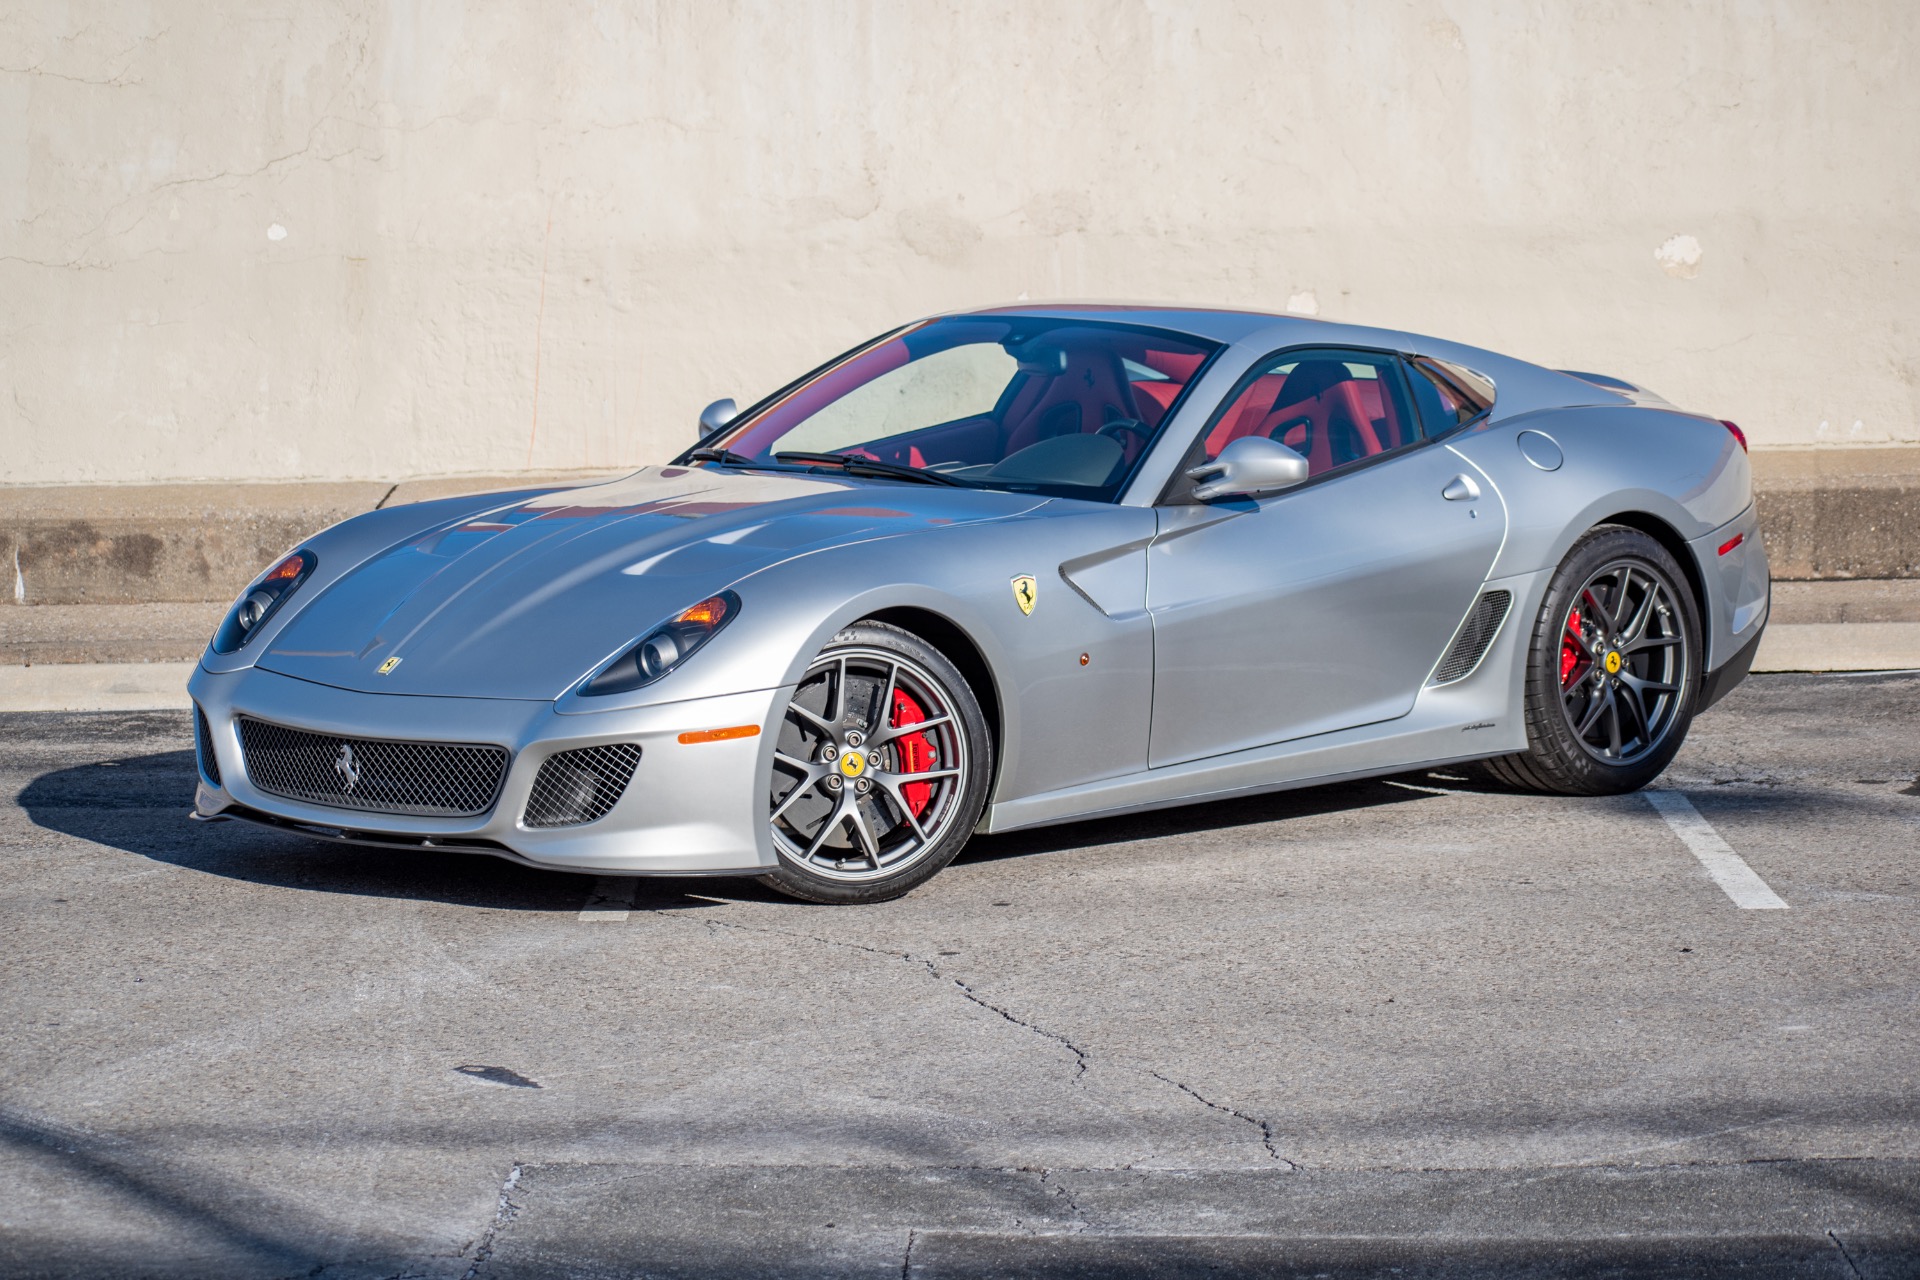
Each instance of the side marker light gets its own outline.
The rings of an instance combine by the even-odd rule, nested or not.
[[[1744,542],[1745,535],[1742,533],[1737,535],[1719,547],[1718,556],[1725,556]]]
[[[685,745],[758,737],[762,729],[757,723],[717,729],[684,732],[678,735],[678,742]]]

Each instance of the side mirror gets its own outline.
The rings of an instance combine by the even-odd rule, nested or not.
[[[733,398],[722,398],[711,403],[699,413],[699,428],[701,439],[714,433],[738,416],[739,411]]]
[[[1187,472],[1188,478],[1198,482],[1193,492],[1195,498],[1205,503],[1231,496],[1252,496],[1279,491],[1300,484],[1309,477],[1309,461],[1296,451],[1276,441],[1261,436],[1247,436],[1228,443],[1214,460]]]

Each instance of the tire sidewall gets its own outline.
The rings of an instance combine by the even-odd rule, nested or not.
[[[940,683],[965,741],[971,766],[951,823],[929,853],[885,877],[847,882],[820,875],[792,861],[776,844],[777,867],[761,878],[771,886],[791,896],[818,903],[851,904],[885,901],[908,893],[947,866],[969,841],[984,809],[994,770],[993,745],[981,707],[965,677],[938,649],[911,633],[884,623],[859,622],[836,633],[820,652],[821,658],[843,648],[880,649],[917,664]]]
[[[1527,674],[1529,754],[1567,791],[1579,794],[1616,794],[1638,789],[1660,776],[1684,742],[1702,686],[1705,654],[1698,603],[1689,579],[1670,552],[1648,534],[1623,525],[1601,525],[1590,531],[1572,548],[1552,577],[1530,643]],[[1592,756],[1577,738],[1565,715],[1560,677],[1561,625],[1573,605],[1573,597],[1595,571],[1619,560],[1634,560],[1661,575],[1678,607],[1687,647],[1685,683],[1676,717],[1661,743],[1648,755],[1628,764],[1612,765]]]

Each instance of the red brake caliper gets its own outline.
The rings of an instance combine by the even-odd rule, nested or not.
[[[931,769],[938,755],[924,733],[913,733],[894,739],[898,754],[898,771],[906,774]],[[894,692],[890,724],[896,728],[919,723],[928,718],[916,700],[897,688]],[[932,788],[931,783],[909,783],[900,788],[902,796],[916,819],[924,812],[931,798]]]
[[[1584,661],[1582,653],[1570,636],[1581,634],[1581,619],[1577,606],[1569,614],[1563,636],[1560,664],[1560,677],[1563,688],[1568,688],[1575,682],[1580,674],[1577,670]]]

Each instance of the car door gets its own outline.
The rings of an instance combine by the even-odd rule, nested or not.
[[[1400,360],[1390,353],[1341,349],[1278,352],[1254,367],[1197,439],[1182,470],[1210,459],[1231,439],[1260,433],[1308,456],[1311,474],[1303,485],[1267,496],[1198,504],[1182,499],[1184,480],[1157,511],[1159,528],[1148,554],[1148,606],[1154,629],[1155,679],[1148,757],[1154,768],[1404,716],[1483,583],[1504,538],[1504,507],[1487,478],[1442,442],[1424,438],[1410,404]]]

